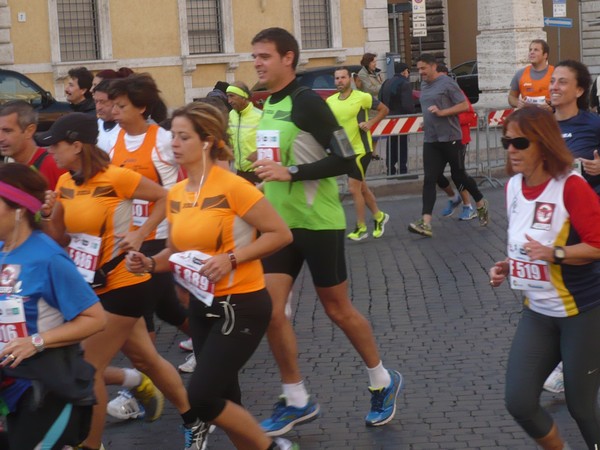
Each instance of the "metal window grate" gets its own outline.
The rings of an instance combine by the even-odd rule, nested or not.
[[[302,0],[300,3],[300,16],[301,24],[302,46],[305,49],[322,49],[331,47],[331,30],[330,26],[331,22],[329,0]]]
[[[72,61],[95,60],[100,59],[100,52],[98,40],[98,27],[96,2],[93,0],[57,0],[57,7],[61,61]]]
[[[223,49],[222,28],[221,30],[222,18],[220,0],[186,0],[186,6],[188,30],[188,41],[190,54],[222,53]]]

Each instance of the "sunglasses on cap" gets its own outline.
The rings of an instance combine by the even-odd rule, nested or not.
[[[523,137],[519,137],[511,138],[504,136],[501,137],[501,142],[504,149],[507,150],[511,144],[515,149],[521,150],[525,150],[530,146],[530,142],[527,138]]]

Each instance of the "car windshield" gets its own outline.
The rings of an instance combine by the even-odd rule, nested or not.
[[[9,74],[2,74],[0,77],[0,104],[3,104],[11,100],[23,100],[33,104],[41,103],[41,94],[34,87],[22,80]]]

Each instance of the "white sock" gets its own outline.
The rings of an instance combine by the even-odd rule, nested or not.
[[[303,381],[292,384],[282,384],[283,394],[286,398],[286,404],[289,406],[293,406],[299,408],[305,407],[308,404],[309,396]]]
[[[142,381],[142,376],[140,372],[135,369],[124,368],[126,369],[122,369],[124,372],[124,381],[122,386],[128,389],[134,388],[140,385]]]
[[[378,389],[387,388],[391,383],[391,377],[389,373],[383,365],[382,361],[375,367],[373,368],[367,368],[368,373],[369,377],[370,387],[373,389]]]
[[[463,201],[463,206],[468,207],[472,209],[472,206],[470,202],[468,203],[464,203]]]

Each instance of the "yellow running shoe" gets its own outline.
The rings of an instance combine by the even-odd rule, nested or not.
[[[146,412],[145,419],[148,423],[156,420],[161,416],[164,405],[164,395],[158,390],[149,377],[142,373],[142,382],[133,390],[133,394],[136,399],[141,402]]]

